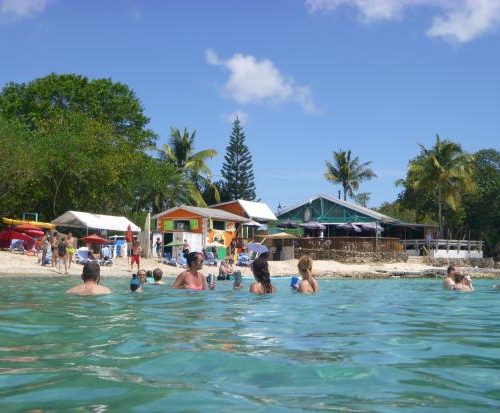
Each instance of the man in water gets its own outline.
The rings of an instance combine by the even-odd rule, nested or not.
[[[81,296],[92,295],[99,295],[108,294],[112,292],[109,288],[99,285],[100,277],[100,268],[97,262],[89,262],[84,264],[82,273],[81,277],[84,283],[74,287],[67,291],[68,294],[81,295]]]

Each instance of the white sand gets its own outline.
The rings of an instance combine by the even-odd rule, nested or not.
[[[378,263],[368,264],[343,264],[339,262],[328,260],[330,261],[315,261],[313,271],[317,277],[351,277],[360,278],[365,277],[372,278],[376,277],[385,278],[392,272],[407,272],[414,273],[433,269],[427,265],[402,263],[382,264]],[[43,267],[37,263],[37,257],[24,255],[0,250],[0,276],[10,275],[23,276],[63,276],[64,266],[61,270],[49,266]],[[114,258],[114,265],[101,267],[101,276],[107,276],[130,277],[131,273],[127,258]],[[297,273],[297,260],[270,262],[270,268],[272,276],[285,276]],[[163,270],[165,277],[173,277],[180,273],[182,269],[158,263],[157,259],[141,259],[141,268],[152,269],[159,267]],[[79,276],[82,270],[82,266],[73,262],[68,274]],[[204,266],[205,274],[218,273],[218,267]],[[251,275],[250,269],[246,267],[235,267],[245,275]],[[136,271],[136,265],[133,270]]]

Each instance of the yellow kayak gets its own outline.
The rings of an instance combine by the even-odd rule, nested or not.
[[[5,224],[12,225],[29,224],[34,225],[40,228],[51,229],[55,228],[54,224],[36,221],[24,220],[13,219],[7,218],[2,218],[2,222]]]

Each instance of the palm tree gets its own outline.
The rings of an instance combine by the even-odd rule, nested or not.
[[[377,176],[368,166],[371,162],[360,163],[358,156],[352,159],[351,158],[351,151],[340,150],[339,152],[333,151],[334,164],[326,160],[326,171],[324,175],[327,181],[337,184],[341,184],[343,188],[344,200],[345,202],[348,194],[352,198],[355,196],[355,192],[359,189],[359,186],[362,181],[369,180]]]
[[[439,231],[441,236],[443,223],[442,214],[443,202],[449,206],[455,212],[461,203],[461,194],[474,190],[473,169],[473,157],[463,152],[459,144],[447,140],[443,140],[436,134],[436,141],[433,148],[429,149],[420,144],[421,153],[409,166],[409,175],[412,188],[417,191],[424,191],[429,193],[433,191],[437,191],[438,203],[438,217]]]
[[[186,127],[181,135],[178,128],[171,128],[171,137],[169,143],[163,146],[163,150],[162,157],[182,170],[188,179],[188,188],[191,200],[199,206],[207,206],[200,191],[203,188],[213,186],[210,168],[206,165],[206,161],[216,156],[218,151],[212,149],[208,149],[197,152],[194,152],[194,144],[196,136],[196,130],[190,134]],[[216,197],[219,195],[217,191]]]

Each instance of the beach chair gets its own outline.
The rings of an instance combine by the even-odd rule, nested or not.
[[[25,252],[24,244],[22,240],[16,239],[12,239],[11,242],[9,249],[11,253],[12,252],[20,253],[24,254]]]
[[[238,260],[236,264],[238,266],[250,266],[252,262],[252,259],[245,253],[240,253],[238,257]]]
[[[217,261],[212,251],[206,251],[204,254],[204,265],[213,266],[217,266]]]
[[[82,247],[78,249],[77,250],[74,256],[76,264],[82,264],[82,265],[92,261],[100,263],[98,262],[100,261],[92,257],[91,253],[87,247]]]
[[[178,267],[179,266],[185,268],[187,268],[187,259],[185,258],[183,253],[179,253],[179,254],[176,261]]]
[[[102,248],[101,254],[101,258],[99,261],[99,265],[104,266],[109,266],[113,265],[113,258],[112,249],[108,246],[106,246]]]

